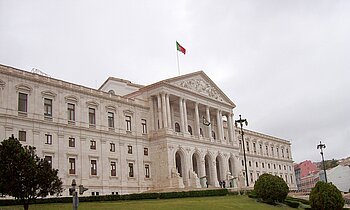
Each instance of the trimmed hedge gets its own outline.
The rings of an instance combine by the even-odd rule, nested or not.
[[[287,196],[286,200],[295,201],[299,202],[306,205],[310,205],[310,201],[309,200],[301,199],[303,198],[298,198]]]
[[[113,195],[91,196],[87,196],[79,197],[79,202],[91,202],[108,201],[131,200],[155,199],[169,199],[174,198],[197,197],[220,196],[228,195],[229,193],[227,189],[216,189],[214,190],[209,190],[187,191],[176,192],[146,193],[129,194],[121,195]],[[57,203],[72,203],[72,197],[60,197],[58,198],[48,198],[38,199],[30,203],[32,204]],[[8,199],[3,199],[5,200],[0,199],[0,206],[21,205],[20,200]]]
[[[300,204],[298,201],[287,200],[287,198],[284,202],[285,204],[293,208],[298,208]]]

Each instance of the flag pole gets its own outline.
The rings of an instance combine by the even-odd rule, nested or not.
[[[177,58],[178,72],[178,73],[180,77],[180,72],[179,61],[178,50],[176,50],[177,52]]]

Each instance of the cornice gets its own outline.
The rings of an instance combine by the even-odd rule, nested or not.
[[[57,79],[44,76],[33,73],[27,72],[23,70],[17,69],[13,67],[2,65],[0,63],[0,73],[6,75],[27,80],[41,84],[43,84],[74,92],[105,99],[106,100],[112,101],[128,105],[136,106],[142,108],[149,109],[148,105],[141,105],[140,103],[148,104],[145,101],[137,99],[126,98],[122,96],[118,95],[112,95],[106,92],[105,92],[91,88],[76,84]]]
[[[244,134],[245,134],[257,137],[264,139],[267,139],[268,140],[277,142],[289,145],[291,145],[291,142],[288,140],[283,139],[279,138],[264,134],[249,130],[245,129],[243,129]],[[239,132],[240,130],[240,128],[238,128],[234,127],[235,132]]]

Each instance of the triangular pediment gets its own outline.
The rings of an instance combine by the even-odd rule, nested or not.
[[[197,72],[196,72],[180,76],[165,80],[163,81],[165,82],[176,86],[190,91],[215,100],[224,103],[234,106],[236,106],[234,104],[221,90],[203,71],[199,71]]]

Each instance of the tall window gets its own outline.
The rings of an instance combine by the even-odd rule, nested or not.
[[[128,164],[129,168],[129,177],[134,177],[133,163],[130,163]]]
[[[188,131],[190,134],[191,136],[192,134],[192,128],[189,124],[188,127]]]
[[[69,139],[69,147],[75,147],[75,138],[71,137]]]
[[[89,108],[89,125],[95,125],[96,124],[95,113],[95,109],[93,108]]]
[[[270,155],[274,156],[274,147],[272,145],[271,149],[271,153],[273,153]]]
[[[284,157],[284,151],[282,147],[281,151],[283,159]]]
[[[253,148],[255,154],[256,152],[256,143],[253,143]]]
[[[26,139],[26,131],[19,131],[19,139],[17,140],[22,141],[24,141],[25,143]]]
[[[126,122],[126,131],[131,131],[131,116],[126,116],[125,120]]]
[[[249,142],[247,140],[246,145],[246,149],[248,153],[250,151],[249,146]]]
[[[289,158],[289,152],[287,148],[286,150],[287,158]]]
[[[150,168],[149,164],[145,164],[145,178],[150,178]]]
[[[147,156],[148,156],[148,148],[145,147],[144,150],[144,155]]]
[[[143,119],[141,120],[142,128],[142,132],[143,134],[147,134],[147,123],[145,119]]]
[[[28,95],[23,93],[19,93],[18,104],[18,111],[25,112],[27,112],[27,105]]]
[[[269,155],[268,150],[268,146],[266,146],[266,155],[268,156]]]
[[[216,137],[215,132],[213,130],[212,132],[212,137],[215,141]]]
[[[69,158],[69,174],[75,174],[75,158]]]
[[[67,107],[68,117],[68,121],[75,121],[75,104],[68,103]]]
[[[50,165],[52,168],[52,156],[45,156],[44,158]]]
[[[111,176],[116,176],[116,162],[115,161],[111,161],[110,163],[111,171]]]
[[[95,150],[96,150],[96,141],[92,140],[90,142],[90,149]]]
[[[180,132],[180,127],[179,123],[176,122],[175,125],[175,132]]]
[[[44,115],[50,117],[52,117],[52,99],[44,98]]]
[[[115,143],[110,143],[110,152],[115,152]]]
[[[97,160],[91,160],[91,175],[97,175]]]
[[[276,151],[278,158],[279,156],[279,149],[280,148],[276,147]]]
[[[239,147],[241,151],[242,149],[242,140],[239,140]]]
[[[203,134],[203,130],[204,129],[200,128],[200,136],[203,137],[204,135]]]
[[[46,138],[46,143],[44,144],[52,145],[52,135],[48,134],[45,134]]]
[[[128,145],[128,154],[132,154],[132,146],[130,145]]]
[[[110,128],[114,128],[114,113],[112,112],[108,112],[108,127]]]

